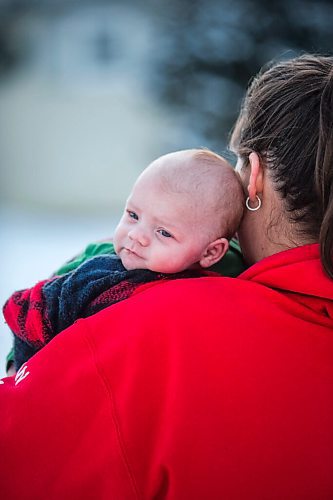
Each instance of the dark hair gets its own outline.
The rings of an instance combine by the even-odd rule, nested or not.
[[[326,273],[333,279],[333,57],[312,55],[303,55],[292,59],[273,64],[263,69],[250,85],[231,138],[232,146],[240,157],[247,163],[249,154],[253,151],[257,152],[269,170],[276,189],[280,193],[291,221],[296,222],[298,232],[320,243],[321,260]]]

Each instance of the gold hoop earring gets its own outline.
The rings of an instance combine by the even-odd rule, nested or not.
[[[256,207],[251,207],[249,203],[250,203],[250,199],[251,198],[247,197],[246,202],[246,208],[250,211],[257,211],[261,206],[261,200],[257,194],[256,197],[258,204]]]

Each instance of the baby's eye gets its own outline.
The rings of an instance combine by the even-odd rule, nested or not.
[[[127,211],[127,212],[130,218],[135,219],[133,220],[138,220],[138,216],[135,212],[128,210]]]
[[[173,236],[167,231],[163,229],[159,229],[161,230],[158,230],[158,233],[162,235],[164,237],[169,238]]]

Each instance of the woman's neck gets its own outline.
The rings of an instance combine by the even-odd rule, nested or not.
[[[299,225],[287,220],[287,216],[281,205],[267,203],[267,197],[266,202],[257,212],[246,212],[239,233],[239,238],[244,257],[248,264],[252,264],[277,253],[307,244],[315,243],[316,240],[303,234],[300,230]]]

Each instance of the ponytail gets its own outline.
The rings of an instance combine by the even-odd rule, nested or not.
[[[319,242],[322,266],[326,274],[333,280],[333,57],[306,54],[292,59],[273,64],[263,70],[251,83],[244,101],[242,109],[231,138],[231,142],[238,155],[245,161],[251,151],[258,152],[269,172],[275,189],[283,200],[287,218],[293,224],[292,231],[301,241],[312,242]]]
[[[321,97],[320,107],[319,132],[318,144],[315,169],[315,176],[317,192],[322,205],[322,221],[319,236],[320,251],[322,264],[329,277],[333,279],[333,67],[327,77],[327,81]]]

